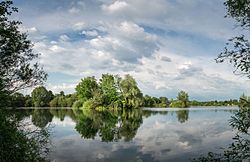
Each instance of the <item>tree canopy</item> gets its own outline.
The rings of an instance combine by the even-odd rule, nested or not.
[[[2,1],[0,4],[0,77],[3,84],[1,89],[5,90],[11,94],[12,93],[22,89],[43,83],[46,79],[47,75],[36,61],[39,55],[39,54],[33,52],[32,45],[31,41],[27,39],[27,33],[23,33],[19,30],[19,26],[22,22],[9,19],[9,18],[13,12],[18,12],[18,9],[16,7],[12,7],[12,1]]]
[[[242,34],[229,39],[229,41],[226,45],[223,52],[222,51],[216,60],[216,61],[220,63],[226,61],[230,61],[228,62],[232,63],[235,68],[234,72],[237,74],[243,74],[250,78],[250,44],[249,40],[250,24],[250,1],[248,0],[228,0],[223,4],[226,6],[227,12],[226,17],[230,17],[235,19],[236,20],[238,24],[237,23],[238,28],[240,28],[242,32]]]
[[[76,87],[77,94],[78,98],[80,101],[76,101],[77,104],[73,104],[76,105],[82,105],[81,101],[83,101],[83,107],[92,108],[123,108],[130,108],[139,107],[143,105],[143,96],[140,90],[137,85],[136,81],[133,77],[129,75],[125,75],[125,77],[121,78],[117,75],[105,74],[104,73],[98,83],[95,78],[96,77],[87,77],[81,80],[81,81]]]
[[[81,79],[81,82],[77,85],[75,89],[78,97],[80,100],[84,100],[85,101],[92,98],[93,97],[95,92],[98,88],[98,85],[96,80],[95,77],[87,77],[83,79]]]
[[[53,93],[52,92],[47,90],[45,87],[41,86],[40,86],[36,88],[31,92],[33,93],[31,93],[33,105],[36,107],[40,107],[49,106],[49,102],[51,101],[53,97]]]

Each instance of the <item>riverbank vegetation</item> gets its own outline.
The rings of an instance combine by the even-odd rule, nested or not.
[[[101,78],[98,82],[95,77],[89,77],[83,78],[80,82],[76,87],[76,92],[71,94],[65,94],[62,90],[60,93],[56,94],[42,86],[36,87],[31,93],[31,95],[24,95],[18,92],[17,92],[10,96],[11,102],[11,107],[71,107],[75,108],[98,109],[100,110],[109,109],[136,108],[142,107],[161,108],[182,108],[200,106],[238,106],[243,104],[242,99],[249,100],[249,97],[242,95],[240,100],[233,99],[222,101],[205,101],[189,100],[189,96],[187,92],[181,90],[177,95],[176,99],[170,99],[164,96],[158,97],[154,97],[147,95],[143,95],[137,84],[135,80],[132,76],[128,75],[122,78],[118,75],[107,74],[103,74]]]

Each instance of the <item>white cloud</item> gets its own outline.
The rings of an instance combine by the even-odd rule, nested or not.
[[[78,22],[74,24],[73,27],[74,30],[83,30],[85,27],[85,23],[83,22]]]
[[[71,14],[76,14],[80,12],[80,10],[78,8],[74,7],[71,8],[67,11]]]
[[[31,34],[32,34],[38,31],[36,27],[31,27],[29,28],[23,25],[22,24],[19,28],[20,31],[23,32],[27,32]]]
[[[60,72],[75,75],[81,77],[88,75],[94,75],[99,76],[103,73],[109,72],[114,74],[118,73],[122,75],[126,73],[132,74],[138,82],[144,93],[155,95],[175,96],[178,90],[182,89],[190,92],[190,96],[209,98],[235,97],[250,89],[246,83],[245,78],[241,78],[232,74],[232,68],[225,64],[221,65],[215,64],[214,59],[222,48],[223,42],[235,32],[231,29],[233,26],[230,20],[224,18],[225,13],[222,0],[205,1],[195,0],[191,1],[185,0],[170,1],[160,0],[149,1],[143,0],[99,0],[97,1],[86,1],[72,2],[57,8],[48,9],[40,10],[30,14],[28,9],[22,6],[19,15],[24,25],[21,29],[23,31],[28,31],[34,44],[35,51],[41,53],[41,58],[39,61],[48,72]],[[88,36],[84,38],[81,34]]]
[[[65,42],[70,41],[70,38],[65,34],[64,34],[60,36],[59,39],[60,41],[64,41]]]
[[[78,83],[65,83],[54,85],[50,83],[46,85],[46,86],[50,91],[51,89],[54,94],[59,93],[62,91],[64,91],[67,95],[67,93],[71,93],[75,92],[71,90],[74,90],[77,84]]]
[[[115,11],[120,11],[129,6],[128,5],[125,1],[115,1],[115,2],[109,5],[104,5],[103,4],[102,9],[109,12],[110,13],[117,12]]]
[[[108,55],[110,55],[115,59],[126,62],[133,63],[137,63],[139,58],[145,57],[149,57],[151,56],[158,50],[158,46],[157,37],[144,31],[145,30],[136,24],[131,22],[124,21],[117,25],[117,24],[110,26],[108,26],[108,35],[102,36],[89,40],[89,44],[94,48]]]
[[[98,36],[98,32],[95,30],[89,30],[87,31],[82,31],[82,35],[83,33],[84,35],[93,37]]]

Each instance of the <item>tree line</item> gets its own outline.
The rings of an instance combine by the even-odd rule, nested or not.
[[[12,107],[72,107],[76,108],[99,109],[108,109],[127,108],[150,107],[156,107],[163,108],[167,107],[180,108],[184,108],[192,106],[236,106],[240,104],[239,100],[234,100],[216,101],[203,101],[203,102],[194,100],[190,101],[188,93],[184,91],[180,91],[177,95],[176,99],[169,99],[164,96],[158,97],[154,97],[147,95],[143,95],[136,82],[134,78],[129,75],[125,75],[123,78],[118,75],[107,74],[103,74],[99,81],[94,77],[85,77],[79,82],[75,88],[76,93],[68,94],[67,95],[62,91],[57,94],[53,94],[52,90],[48,90],[43,86],[36,87],[31,93],[31,95],[24,95],[18,92],[14,93],[11,97],[11,103],[10,101]]]

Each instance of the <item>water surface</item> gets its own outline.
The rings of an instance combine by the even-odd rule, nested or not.
[[[85,162],[104,161],[102,162],[122,161],[126,162],[131,161],[187,161],[192,158],[198,157],[203,154],[206,155],[209,151],[216,152],[222,152],[222,147],[227,147],[232,141],[234,134],[231,127],[229,126],[228,121],[233,114],[239,109],[235,107],[210,107],[206,108],[202,107],[198,108],[180,109],[158,109],[152,108],[138,109],[129,111],[111,112],[81,111],[76,111],[69,109],[46,109],[18,110],[17,112],[23,114],[23,119],[32,121],[33,125],[37,127],[50,127],[52,147],[48,158],[50,161],[71,162]]]

